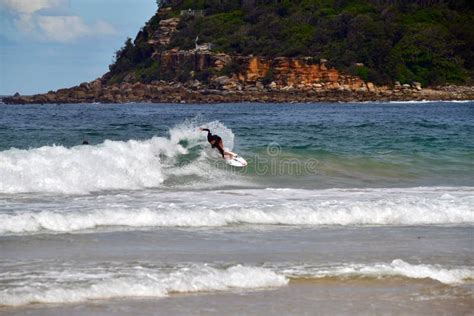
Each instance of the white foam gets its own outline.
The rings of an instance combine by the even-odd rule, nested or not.
[[[356,263],[328,266],[313,266],[307,265],[284,268],[280,268],[280,272],[288,277],[297,278],[315,278],[336,277],[340,278],[363,277],[368,277],[377,278],[398,276],[415,279],[423,279],[427,278],[438,281],[445,284],[461,284],[474,279],[474,269],[466,267],[461,267],[449,268],[438,265],[420,264],[410,264],[400,259],[396,259],[389,263],[361,264],[354,264]]]
[[[173,293],[211,292],[272,288],[284,286],[292,279],[303,279],[336,278],[341,280],[357,278],[372,278],[403,277],[411,279],[431,279],[447,285],[457,285],[472,281],[474,277],[474,269],[470,267],[446,267],[435,264],[411,264],[397,258],[390,263],[352,263],[321,265],[286,263],[268,263],[261,266],[251,266],[237,265],[227,266],[198,263],[179,264],[171,266],[158,265],[148,262],[122,263],[114,262],[83,266],[77,263],[57,263],[51,264],[47,262],[31,263],[16,263],[0,273],[1,292],[0,297],[0,306],[18,306],[36,303],[74,303],[92,300],[147,297],[159,298],[168,296]]]
[[[263,225],[435,225],[455,224],[470,225],[474,224],[474,188],[413,188],[413,189],[315,190],[268,190],[262,189],[207,191],[185,191],[139,192],[127,194],[101,196],[96,198],[87,196],[73,198],[65,197],[56,201],[48,201],[41,203],[8,202],[9,211],[0,213],[0,234],[48,232],[71,232],[108,226],[145,227],[181,227],[222,226],[240,224]]]
[[[176,156],[186,154],[187,150],[179,142],[186,139],[193,146],[205,143],[205,135],[197,131],[197,123],[186,122],[171,129],[169,138],[163,137],[156,137],[146,140],[113,141],[107,140],[103,144],[79,146],[68,148],[61,146],[47,146],[27,150],[13,149],[0,152],[0,193],[27,193],[31,192],[81,194],[105,190],[133,190],[147,188],[160,187],[170,174],[180,171],[180,166],[174,166]],[[215,121],[205,124],[222,135],[228,148],[233,146],[233,133],[219,122]],[[203,165],[197,162],[193,165],[187,165],[188,172],[202,176],[209,174],[209,170],[202,170]]]
[[[389,101],[385,103],[397,104],[416,104],[421,103],[419,104],[426,103],[469,103],[474,101],[474,100],[410,100],[406,101]],[[385,102],[375,102],[378,103],[383,103]]]
[[[278,287],[286,285],[288,281],[285,277],[263,268],[238,265],[223,269],[201,264],[169,269],[161,267],[156,268],[143,266],[122,267],[90,268],[84,270],[64,269],[56,271],[49,270],[43,271],[35,271],[34,277],[21,272],[17,273],[13,272],[0,275],[3,278],[13,278],[17,280],[5,289],[0,297],[0,305],[17,306],[35,303],[75,303],[89,300],[106,299],[125,297],[129,298],[140,297],[163,297],[173,293],[179,293],[209,291],[221,291]]]

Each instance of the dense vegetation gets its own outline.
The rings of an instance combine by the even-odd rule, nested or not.
[[[165,1],[173,7],[172,15],[189,8],[205,10],[205,17],[190,17],[182,19],[169,47],[192,48],[197,34],[203,42],[212,42],[216,50],[234,54],[274,56],[308,56],[327,59],[331,65],[341,70],[356,74],[367,80],[379,83],[407,82],[418,81],[425,85],[472,83],[474,68],[474,1],[466,0],[317,0],[186,0],[178,1]],[[110,68],[113,74],[137,66],[146,72],[151,67],[160,68],[155,62],[147,61],[152,53],[143,40],[147,35],[143,29],[134,42],[128,41],[124,47],[117,52],[116,61]],[[153,26],[159,23],[154,16],[148,24]],[[354,66],[362,62],[365,66]]]

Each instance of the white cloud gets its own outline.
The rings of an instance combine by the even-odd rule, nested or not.
[[[68,42],[88,34],[90,30],[80,17],[76,16],[39,16],[37,20],[37,24],[40,28],[41,32],[46,38],[54,41],[63,42]]]
[[[21,14],[25,14],[30,15],[37,11],[48,8],[60,6],[65,4],[66,0],[0,0],[0,4],[8,9],[15,11]]]
[[[14,19],[17,28],[26,34],[43,41],[66,42],[70,42],[83,37],[91,37],[103,35],[112,35],[118,33],[111,24],[101,20],[89,25],[84,21],[82,17],[74,15],[47,15],[40,11],[46,9],[53,9],[65,5],[65,0],[0,0],[0,5],[15,13]]]
[[[104,21],[98,21],[95,25],[94,29],[99,33],[102,34],[108,34],[113,35],[118,33],[116,29],[110,24]]]
[[[60,42],[69,42],[81,37],[112,34],[115,34],[116,32],[113,26],[103,21],[96,22],[95,24],[90,26],[85,24],[84,20],[78,16],[39,16],[36,21],[37,24],[41,32],[45,39]]]

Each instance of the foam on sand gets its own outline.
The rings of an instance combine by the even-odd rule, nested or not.
[[[389,263],[359,264],[354,263],[328,266],[316,266],[306,265],[281,268],[279,272],[291,278],[320,278],[333,277],[345,279],[348,278],[374,278],[393,277],[398,276],[413,279],[423,279],[428,278],[446,284],[461,284],[474,279],[474,269],[466,267],[461,267],[449,268],[438,265],[422,264],[410,264],[400,259],[396,259]]]
[[[83,266],[77,263],[40,262],[14,263],[0,274],[0,306],[20,306],[35,303],[53,303],[60,304],[81,302],[91,300],[102,300],[118,298],[133,298],[144,297],[155,298],[166,297],[173,293],[183,293],[250,290],[275,288],[287,285],[291,279],[308,279],[335,278],[341,281],[357,278],[380,278],[402,277],[410,279],[431,279],[449,285],[459,285],[474,280],[474,269],[467,267],[446,267],[434,264],[411,264],[397,258],[390,263],[355,263],[319,265],[288,263],[268,263],[261,266],[229,265],[217,265],[202,263],[187,263],[171,265],[159,265],[149,262],[133,262],[129,263],[109,262]]]
[[[202,264],[195,264],[174,268],[140,266],[101,266],[79,270],[66,267],[57,267],[58,271],[49,270],[41,271],[35,271],[35,276],[27,275],[23,272],[0,274],[1,278],[15,278],[20,281],[10,285],[0,296],[0,305],[13,306],[19,306],[34,303],[74,303],[90,300],[120,298],[147,297],[164,297],[172,293],[186,293],[208,291],[222,291],[278,287],[286,285],[288,281],[285,277],[263,268],[237,265],[226,268],[217,268]]]

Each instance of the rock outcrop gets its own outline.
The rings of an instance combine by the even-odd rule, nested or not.
[[[196,79],[191,79],[185,82],[154,81],[146,84],[141,82],[129,83],[106,84],[105,80],[99,79],[67,89],[61,89],[43,94],[28,96],[17,95],[3,99],[3,102],[13,104],[76,103],[89,103],[93,102],[110,103],[142,102],[165,103],[211,103],[234,102],[344,102],[379,101],[412,100],[474,100],[474,87],[465,87],[453,86],[434,89],[422,89],[418,82],[410,85],[378,86],[357,77],[341,74],[335,69],[326,67],[325,64],[312,64],[307,59],[293,58],[279,58],[271,59],[249,56],[232,57],[224,54],[177,52],[166,52],[159,57],[171,67],[179,67],[184,62],[189,62],[189,57],[194,62],[196,71],[211,69],[222,70],[231,63],[239,62],[242,70],[237,74],[216,74],[210,77],[208,82],[202,82]]]
[[[176,32],[176,29],[180,19],[178,18],[172,18],[168,19],[162,20],[159,22],[159,26],[158,30],[153,33],[153,37],[152,38],[148,40],[148,44],[161,46],[165,46],[169,44],[171,40],[171,38],[174,32]]]
[[[278,57],[273,59],[258,57],[245,58],[244,64],[248,65],[245,71],[239,74],[238,80],[249,83],[254,83],[270,81],[272,90],[287,90],[291,89],[306,90],[329,90],[334,89],[351,91],[360,90],[363,92],[368,90],[367,86],[364,81],[355,76],[343,75],[334,68],[328,68],[325,63],[314,63],[311,58],[298,58]],[[375,85],[371,84],[374,90]]]

